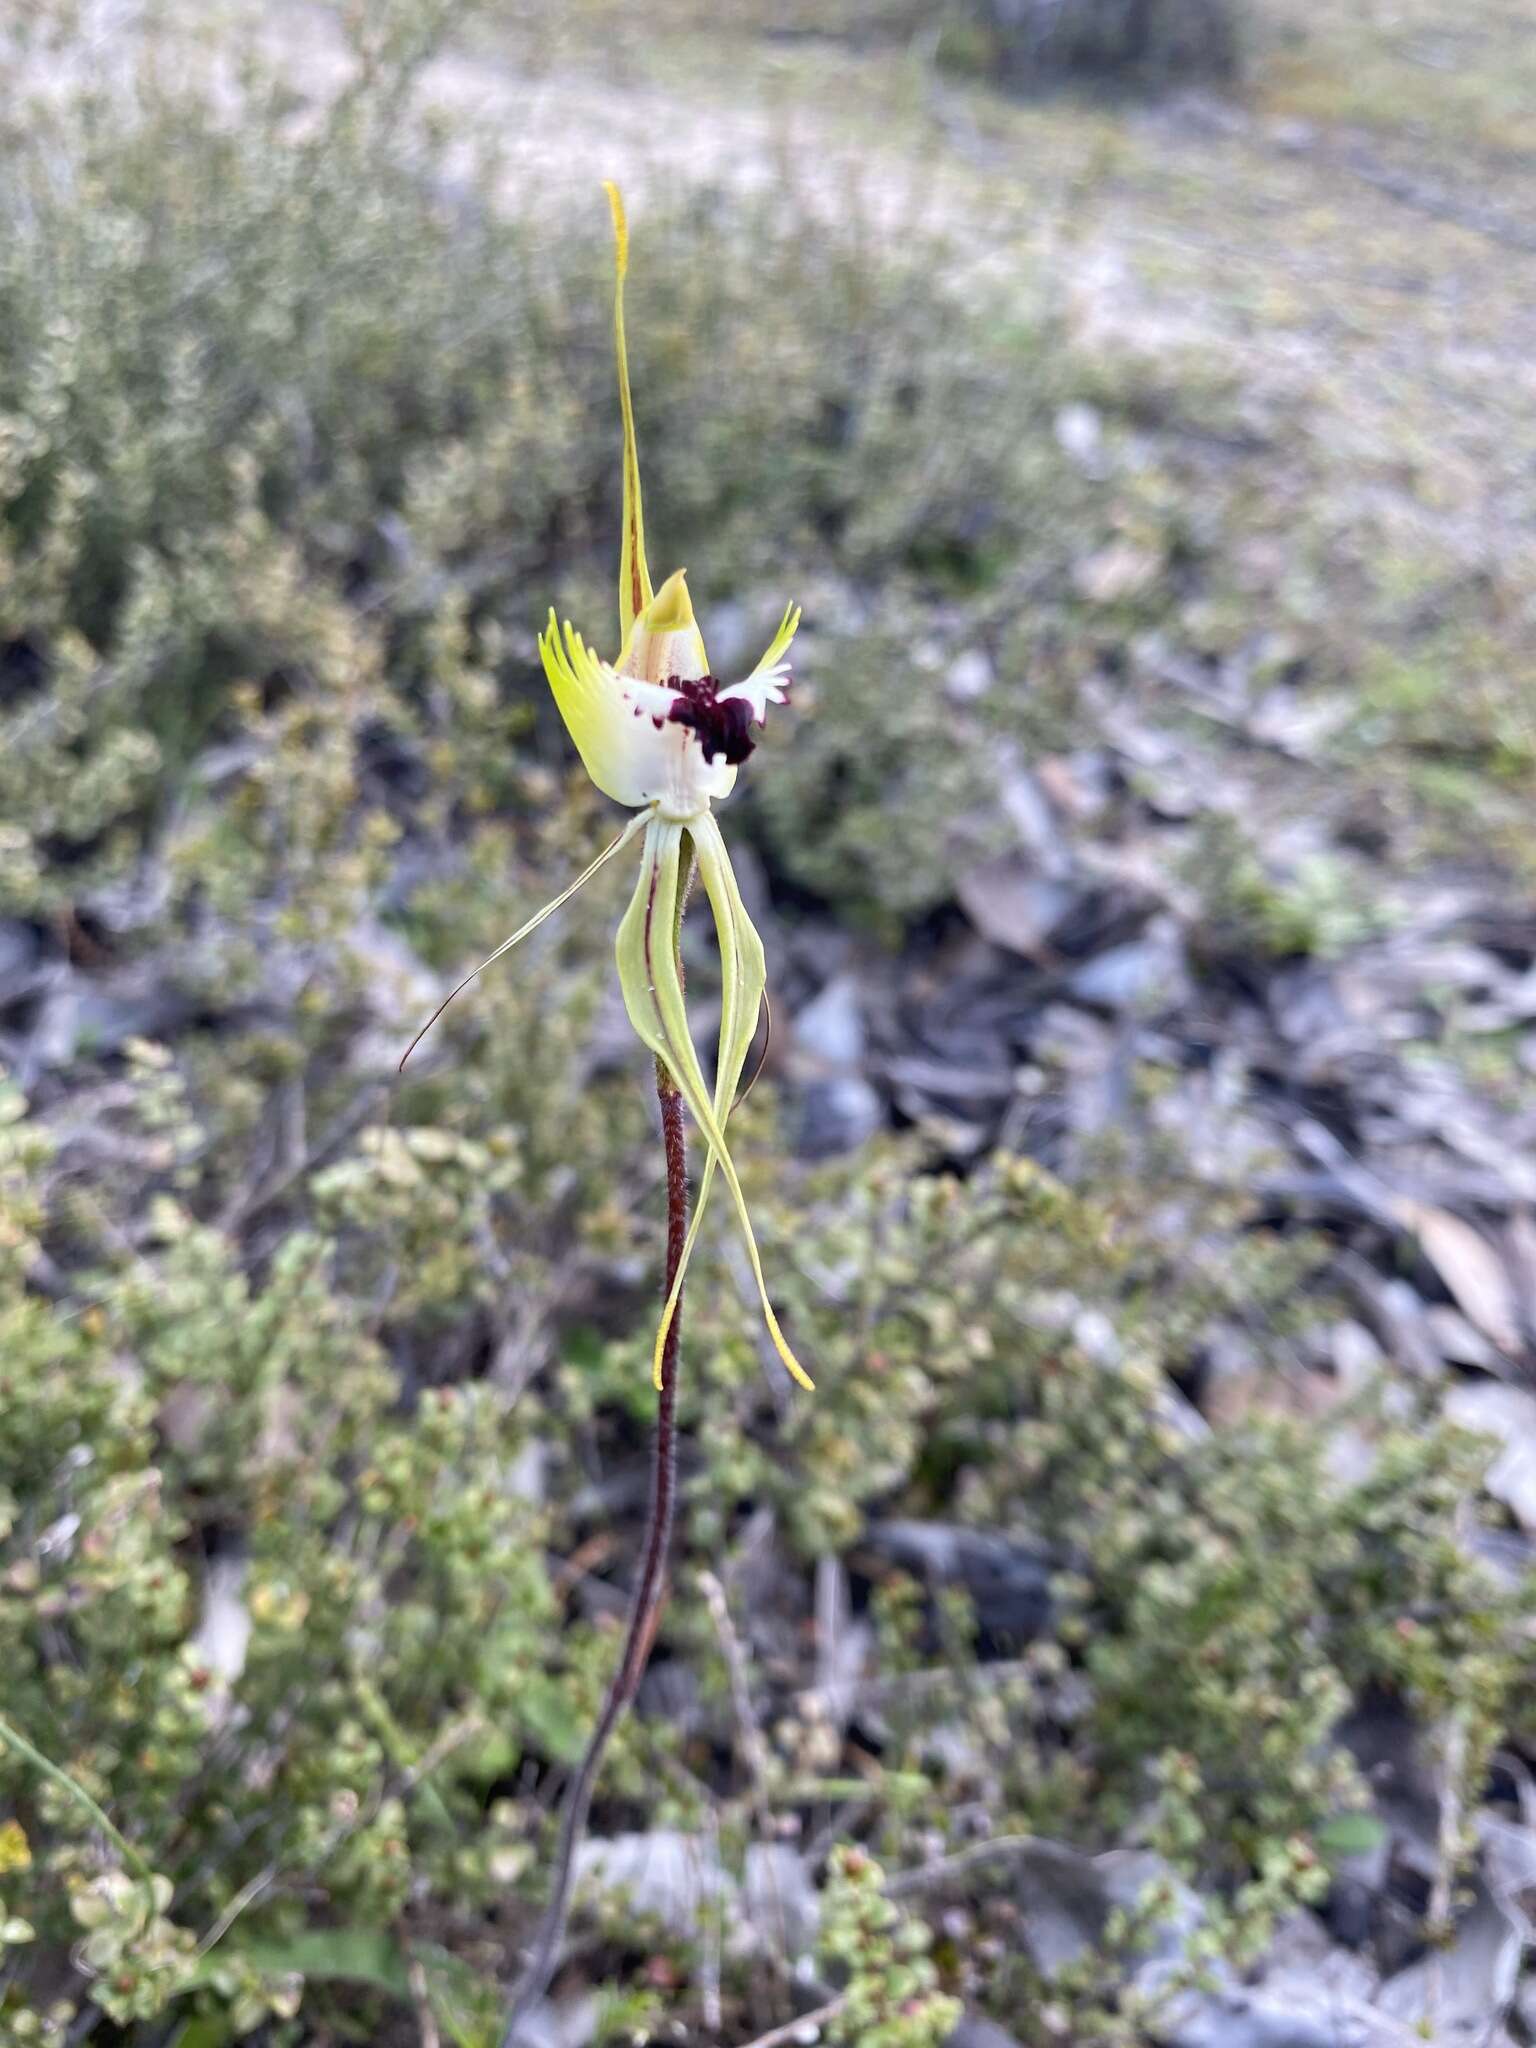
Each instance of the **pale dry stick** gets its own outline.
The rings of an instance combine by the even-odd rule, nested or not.
[[[408,1960],[407,1979],[417,2023],[420,2048],[441,2048],[441,2038],[432,2006],[424,1967],[419,1956],[412,1954]]]
[[[847,1571],[841,1560],[827,1552],[817,1559],[815,1577],[816,1684],[828,1714],[843,1730],[848,1721],[849,1693],[847,1682],[839,1679],[839,1647],[844,1638],[849,1615],[849,1591]]]
[[[717,2038],[723,2023],[722,1985],[723,1913],[706,1911],[701,1917],[701,1953],[699,1971],[701,2017],[710,2037]],[[710,1862],[716,1879],[723,1879],[723,1865],[718,1814],[712,1802],[706,1801],[703,1810]]]
[[[723,1585],[715,1575],[705,1570],[698,1573],[697,1583],[708,1607],[726,1664],[739,1745],[746,1762],[749,1780],[748,1804],[760,1836],[770,1836],[769,1753],[751,1698],[746,1656],[732,1619]],[[779,1899],[779,1932],[782,1940],[785,1916]]]
[[[739,1742],[751,1784],[751,1802],[754,1812],[760,1816],[766,1806],[769,1758],[767,1747],[751,1700],[745,1655],[734,1626],[723,1586],[711,1571],[700,1570],[696,1582],[708,1608],[726,1666]]]
[[[1448,1718],[1438,1776],[1437,1868],[1425,1914],[1432,1939],[1441,1940],[1449,1933],[1452,1916],[1454,1874],[1461,1842],[1467,1739],[1467,1717],[1464,1709],[1456,1709]]]
[[[921,1891],[964,1874],[972,1868],[989,1861],[1027,1853],[1040,1846],[1040,1838],[1026,1834],[1011,1834],[988,1839],[914,1869],[887,1878],[883,1888],[887,1896],[897,1898]]]
[[[1431,2025],[1436,2022],[1444,2001],[1444,1947],[1452,1928],[1454,1879],[1461,1846],[1463,1819],[1463,1797],[1468,1729],[1465,1709],[1458,1708],[1449,1715],[1443,1734],[1443,1747],[1438,1770],[1438,1819],[1435,1874],[1426,1909],[1426,1926],[1432,1945],[1429,1963],[1427,2017]]]
[[[747,2044],[747,2048],[792,2048],[792,2044],[808,2044],[818,2039],[820,2028],[840,2014],[848,2002],[848,1993],[839,1994],[824,2005],[770,2030]]]

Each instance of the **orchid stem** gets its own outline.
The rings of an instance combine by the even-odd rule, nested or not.
[[[665,1603],[667,1567],[675,1510],[676,1478],[676,1398],[681,1330],[681,1297],[668,1330],[662,1358],[648,1519],[639,1576],[634,1590],[621,1657],[579,1767],[566,1795],[550,1893],[530,1958],[514,1990],[500,2048],[519,2048],[519,2027],[543,1996],[556,1965],[569,1916],[576,1860],[607,1746],[639,1688]],[[666,1296],[670,1294],[687,1238],[688,1196],[683,1098],[659,1060],[655,1071],[666,1163],[667,1211]]]

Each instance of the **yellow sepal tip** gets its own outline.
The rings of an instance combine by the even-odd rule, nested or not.
[[[626,215],[621,193],[616,183],[604,180],[604,189],[608,199],[612,216],[616,249],[616,265],[618,278],[622,280],[627,275],[628,255],[628,232]]]

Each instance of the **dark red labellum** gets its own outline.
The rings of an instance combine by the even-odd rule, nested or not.
[[[668,719],[697,733],[707,761],[722,757],[731,765],[741,765],[756,748],[749,729],[753,721],[752,704],[744,698],[718,698],[720,683],[717,677],[708,675],[697,679],[667,678],[664,686],[677,694]]]

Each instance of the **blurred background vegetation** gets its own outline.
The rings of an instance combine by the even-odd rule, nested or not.
[[[684,563],[722,671],[803,601],[795,695],[730,809],[783,1027],[740,1140],[786,1318],[820,1391],[794,1400],[762,1355],[723,1232],[689,1283],[683,1517],[669,1618],[599,1796],[575,1928],[539,2040],[747,2043],[815,2007],[823,2039],[886,2048],[1097,2042],[1240,2048],[1536,2037],[1521,1967],[1536,1876],[1531,1539],[1536,1532],[1536,583],[1529,23],[1496,0],[1053,0],[630,7],[602,0],[249,7],[48,2],[9,13],[0,164],[0,1711],[101,1808],[0,1750],[0,2043],[486,2043],[546,1888],[554,1810],[610,1669],[643,1505],[663,1199],[651,1106],[613,982],[608,879],[462,1003],[403,1084],[394,1067],[416,1021],[612,828],[551,714],[532,639],[550,601],[607,640],[618,509],[604,176],[625,181],[635,234],[631,351],[656,566]],[[713,983],[703,937],[689,966],[702,1020]]]

